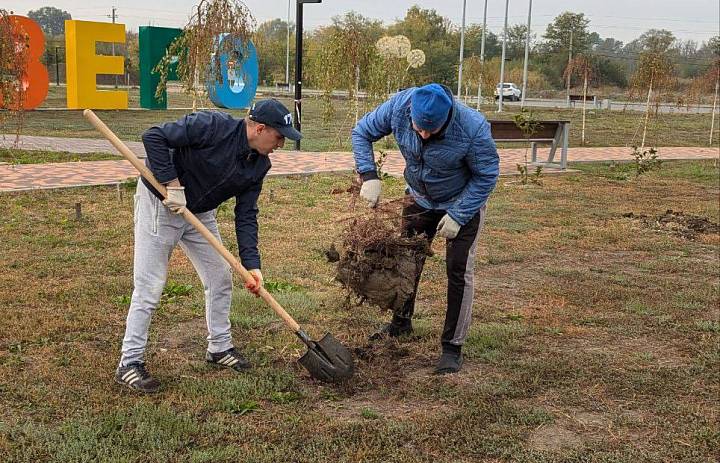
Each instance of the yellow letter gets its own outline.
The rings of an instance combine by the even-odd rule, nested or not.
[[[71,109],[81,109],[85,108],[100,109],[128,109],[128,96],[126,91],[97,91],[96,76],[100,74],[124,74],[124,56],[100,56],[96,54],[96,42],[106,42],[125,43],[125,25],[74,20],[65,20],[67,76],[67,106]]]

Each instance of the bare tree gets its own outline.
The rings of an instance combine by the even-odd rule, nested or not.
[[[30,54],[29,50],[30,44],[30,38],[21,25],[17,24],[6,10],[0,8],[0,71],[0,108],[5,108],[9,111],[0,111],[0,129],[11,119],[15,118],[15,144],[19,143],[19,138],[22,128],[24,117],[25,86],[23,84]]]
[[[711,123],[709,139],[709,143],[712,147],[713,141],[713,136],[715,121],[715,115],[717,106],[720,87],[720,57],[713,64],[705,75],[701,79],[703,84],[702,87],[706,90],[710,90],[714,85],[714,93],[712,110],[711,115]]]
[[[186,93],[192,94],[194,112],[197,108],[198,92],[198,82],[202,79],[222,83],[222,72],[220,58],[222,54],[231,52],[238,42],[246,47],[252,36],[255,25],[255,20],[247,6],[241,0],[202,0],[194,9],[191,17],[180,36],[168,47],[166,54],[154,69],[160,76],[155,98],[160,98],[165,91],[170,66],[177,56],[177,73]],[[218,37],[227,35],[233,39],[220,41]],[[246,49],[239,50],[241,60],[246,54]],[[236,69],[242,69],[242,65],[236,65]]]
[[[632,79],[632,88],[643,92],[647,90],[646,110],[642,136],[641,149],[645,147],[645,143],[648,123],[650,115],[650,105],[654,91],[657,93],[664,89],[670,88],[675,80],[675,68],[667,53],[660,48],[651,48],[641,53],[638,68]]]
[[[587,89],[590,81],[594,79],[596,74],[595,67],[591,60],[583,54],[579,54],[570,60],[564,72],[564,76],[568,81],[575,76],[582,77],[583,81],[583,94],[582,117],[581,144],[585,144],[586,110]]]

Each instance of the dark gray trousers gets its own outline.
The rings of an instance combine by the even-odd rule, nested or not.
[[[447,309],[441,342],[445,350],[459,350],[466,338],[470,326],[474,291],[474,268],[476,248],[484,223],[486,207],[484,205],[471,220],[460,228],[458,235],[454,239],[446,241],[446,269],[448,281],[447,294]],[[409,236],[425,233],[431,244],[435,236],[438,223],[445,214],[445,211],[426,209],[416,204],[408,194],[403,211],[402,227],[404,235]],[[415,284],[415,290],[402,309],[394,314],[394,323],[408,323],[415,311],[415,302],[420,276],[419,274]]]

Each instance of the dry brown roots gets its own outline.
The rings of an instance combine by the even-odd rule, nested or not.
[[[413,294],[416,280],[419,276],[425,259],[429,252],[428,242],[424,235],[409,237],[401,236],[401,215],[397,210],[398,204],[389,203],[367,214],[356,217],[350,220],[345,230],[336,277],[346,288],[361,299],[386,310],[399,310]]]

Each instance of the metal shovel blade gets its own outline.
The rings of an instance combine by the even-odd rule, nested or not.
[[[352,355],[348,349],[328,332],[321,340],[316,342],[312,341],[308,346],[308,351],[297,361],[306,368],[313,378],[326,382],[337,382],[351,377],[354,372],[354,363]]]

